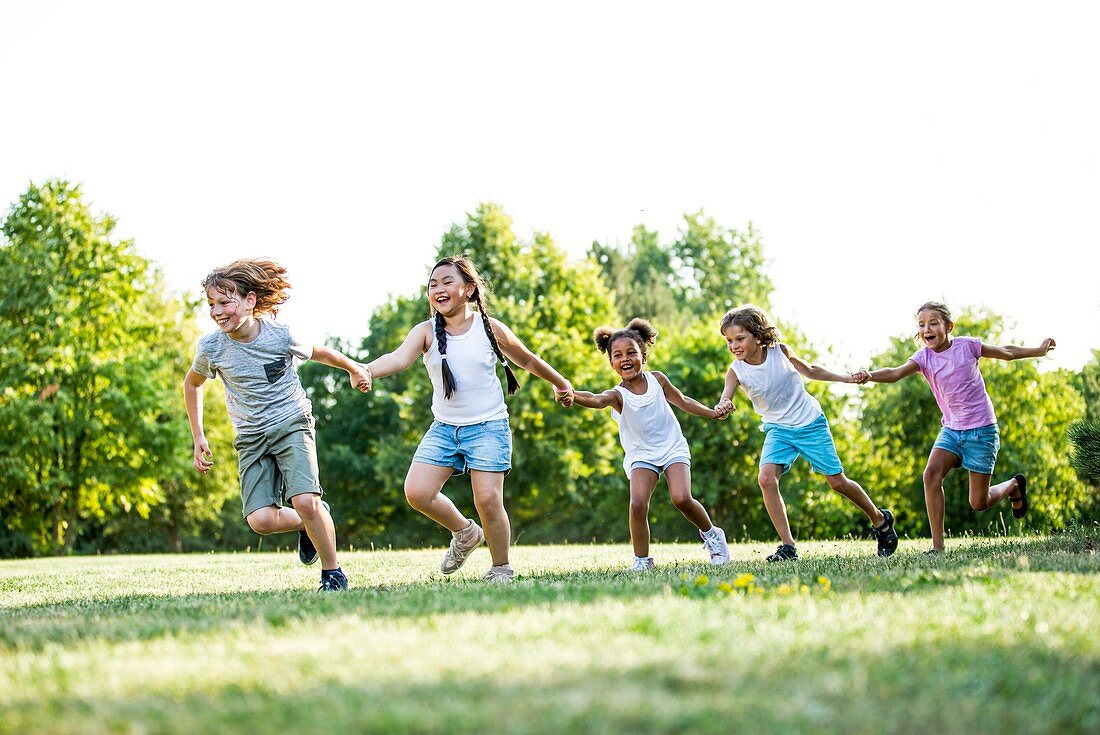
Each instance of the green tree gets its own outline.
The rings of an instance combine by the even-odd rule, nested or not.
[[[766,272],[762,238],[750,221],[744,231],[723,227],[701,210],[685,216],[685,222],[672,246],[672,266],[677,269],[680,283],[679,294],[684,304],[696,314],[703,317],[722,312],[741,304],[754,303],[768,310],[773,285]]]
[[[111,239],[115,221],[110,215],[92,216],[78,188],[62,180],[31,186],[12,207],[1,228],[7,241],[0,249],[0,387],[0,429],[7,440],[0,459],[1,512],[9,529],[30,539],[36,552],[72,552],[84,530],[98,540],[108,520],[133,512],[145,518],[168,490],[160,483],[190,454],[179,447],[180,415],[171,408],[178,403],[180,330],[186,309],[166,294],[158,273],[134,251],[132,242]]]

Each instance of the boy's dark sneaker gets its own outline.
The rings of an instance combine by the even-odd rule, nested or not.
[[[799,558],[795,546],[787,544],[780,544],[774,553],[765,558],[767,562],[776,562],[792,560],[798,560]]]
[[[298,544],[297,548],[300,561],[305,565],[311,565],[317,562],[319,555],[317,549],[305,530],[298,531]],[[321,503],[327,513],[331,509],[327,502],[322,500]]]
[[[334,570],[326,570],[322,572],[321,582],[318,591],[343,591],[348,589],[348,580],[342,569],[338,568]]]
[[[872,532],[877,542],[877,554],[881,557],[886,557],[892,555],[895,551],[898,545],[898,536],[894,527],[894,517],[890,510],[883,508],[879,508],[880,512],[884,515],[885,519],[880,526],[872,528]]]

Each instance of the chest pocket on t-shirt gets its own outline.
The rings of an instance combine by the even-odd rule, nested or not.
[[[264,365],[265,374],[269,383],[274,384],[284,375],[291,365],[291,359],[286,357]]]

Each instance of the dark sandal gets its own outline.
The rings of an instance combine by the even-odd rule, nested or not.
[[[1018,484],[1018,489],[1019,497],[1015,498],[1009,497],[1010,501],[1013,505],[1012,510],[1013,517],[1018,519],[1024,517],[1028,510],[1029,506],[1027,496],[1026,486],[1027,482],[1025,477],[1021,474],[1016,474],[1014,477]],[[1020,507],[1015,507],[1018,502]]]

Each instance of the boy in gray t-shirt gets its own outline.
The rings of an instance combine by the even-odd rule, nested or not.
[[[202,424],[202,387],[206,380],[222,377],[229,415],[235,429],[243,513],[251,529],[263,535],[298,530],[299,556],[303,563],[322,562],[321,590],[347,589],[348,581],[337,561],[335,532],[318,476],[312,408],[295,369],[299,361],[311,359],[348,371],[352,385],[362,392],[371,390],[370,370],[330,347],[306,345],[295,339],[287,327],[261,315],[275,315],[291,287],[284,268],[269,260],[243,259],[211,272],[203,282],[211,315],[220,330],[202,338],[184,384],[185,401],[194,441],[194,467],[203,474],[212,466],[213,456],[204,435]],[[293,507],[282,507],[284,497]]]

